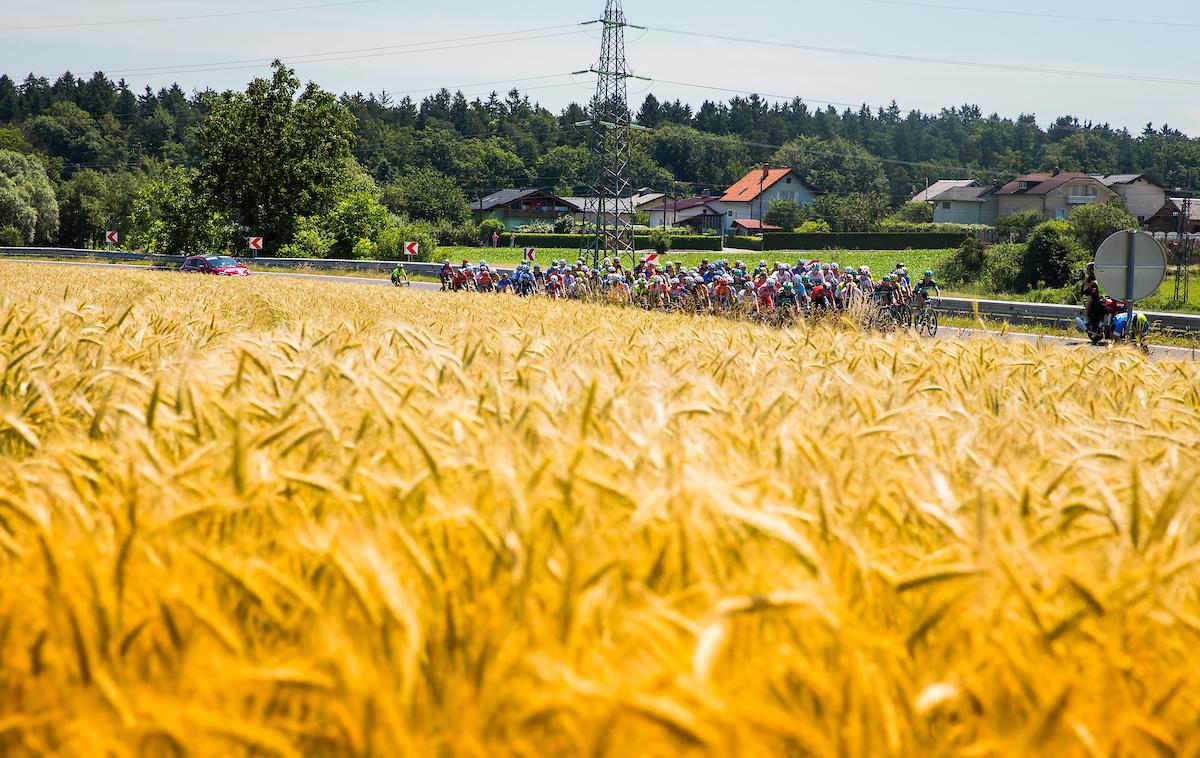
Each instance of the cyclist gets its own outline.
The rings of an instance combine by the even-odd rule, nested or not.
[[[1113,334],[1115,339],[1124,339],[1128,333],[1130,337],[1141,349],[1146,350],[1146,340],[1149,329],[1149,321],[1146,315],[1142,313],[1134,313],[1132,330],[1129,329],[1129,318],[1127,313],[1122,312],[1115,317],[1113,324]]]
[[[798,304],[798,300],[794,283],[790,281],[786,281],[782,286],[776,297],[777,308],[782,322],[786,324],[791,323],[799,311]]]
[[[398,263],[391,273],[391,281],[394,287],[399,287],[408,283],[407,276],[402,263]]]
[[[735,298],[735,293],[733,287],[733,278],[727,274],[717,278],[713,293],[713,297],[715,306],[718,311],[726,312],[732,310]]]
[[[916,314],[919,319],[932,293],[940,298],[941,294],[940,287],[933,277],[933,272],[929,270],[925,271],[922,279],[913,287],[916,300]]]
[[[453,267],[448,259],[443,261],[440,271],[441,288],[443,292],[449,289],[454,276],[454,271]]]
[[[873,297],[877,304],[882,308],[889,309],[895,304],[898,293],[898,289],[891,275],[885,275],[875,287]]]

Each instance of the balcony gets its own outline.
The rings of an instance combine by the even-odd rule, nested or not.
[[[1080,205],[1094,203],[1100,200],[1099,196],[1085,195],[1069,195],[1067,198],[1067,203],[1071,205]]]

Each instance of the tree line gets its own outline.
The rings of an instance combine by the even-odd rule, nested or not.
[[[0,243],[95,244],[106,229],[115,229],[148,248],[182,250],[237,243],[242,234],[261,234],[276,254],[382,255],[396,235],[422,233],[433,244],[470,242],[479,232],[471,226],[467,202],[505,187],[540,186],[566,194],[583,194],[589,169],[586,135],[573,125],[585,119],[585,104],[574,103],[554,114],[517,90],[474,99],[444,89],[418,100],[381,93],[332,95],[313,85],[302,88],[292,72],[278,64],[271,78],[255,80],[244,92],[184,91],[178,85],[139,93],[99,72],[83,79],[67,72],[53,81],[30,74],[22,82],[0,75]],[[1010,120],[968,104],[932,113],[902,112],[896,103],[875,109],[818,107],[799,100],[773,103],[754,95],[692,105],[647,97],[631,116],[648,130],[635,133],[630,169],[635,186],[650,186],[679,196],[719,191],[764,162],[797,167],[843,216],[841,227],[873,223],[936,178],[969,178],[992,183],[1037,170],[1148,174],[1166,187],[1200,187],[1200,142],[1167,125],[1147,125],[1139,134],[1063,115],[1043,130],[1031,113]]]

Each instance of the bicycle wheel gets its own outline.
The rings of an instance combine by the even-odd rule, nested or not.
[[[937,311],[930,309],[927,314],[926,321],[926,332],[931,337],[936,337],[939,329],[939,319]]]

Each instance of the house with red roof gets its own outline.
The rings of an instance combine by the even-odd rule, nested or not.
[[[1067,219],[1074,208],[1093,203],[1105,203],[1118,196],[1115,191],[1093,176],[1081,173],[1056,171],[1051,173],[1034,173],[1019,177],[995,191],[998,217],[1002,217],[1026,210],[1036,210],[1049,219]]]
[[[752,227],[761,230],[763,220],[773,201],[783,199],[790,200],[802,205],[812,204],[817,192],[799,173],[790,168],[772,168],[766,166],[751,171],[726,191],[719,201],[724,207],[726,216],[724,228],[728,230],[734,227],[734,221],[757,221],[757,225],[739,225],[741,229],[748,230]]]

